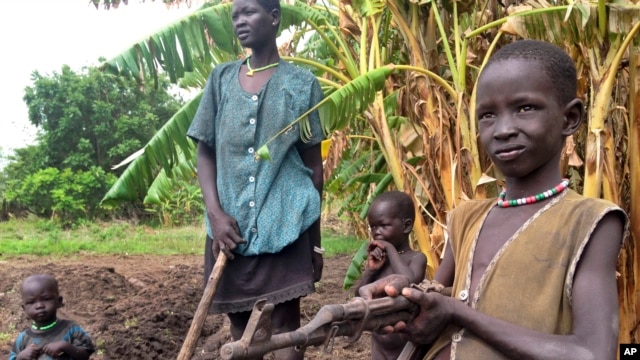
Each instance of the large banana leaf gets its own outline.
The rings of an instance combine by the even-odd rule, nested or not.
[[[181,180],[188,181],[192,180],[196,173],[196,157],[192,156],[187,156],[183,153],[179,153],[180,160],[176,166],[171,170],[171,176],[163,169],[162,169],[149,188],[146,196],[144,200],[144,204],[160,204],[165,199],[169,199],[174,195],[173,191],[175,180]]]
[[[364,240],[362,244],[352,259],[347,270],[343,284],[343,289],[346,290],[350,289],[356,282],[360,277],[362,273],[362,265],[366,260],[368,256],[368,248],[369,242]]]
[[[257,153],[258,157],[266,160],[270,159],[268,144],[286,131],[294,124],[299,122],[303,140],[308,138],[309,131],[308,114],[316,110],[319,112],[323,130],[326,135],[346,127],[355,116],[361,113],[374,101],[376,93],[383,88],[387,77],[392,74],[394,70],[393,66],[384,66],[373,70],[358,77],[348,83],[338,90],[332,93],[302,115],[267,141],[267,143],[260,147]]]
[[[185,72],[195,71],[197,63],[216,63],[211,48],[216,48],[225,53],[238,55],[241,49],[234,36],[231,24],[231,3],[212,6],[207,4],[194,13],[175,22],[135,44],[130,48],[103,64],[103,69],[117,73],[134,76],[141,80],[145,74],[155,77],[160,69],[167,73],[171,81],[175,83],[178,79],[183,77]]]
[[[342,167],[333,180],[326,185],[326,188],[330,191],[336,192],[349,186],[350,186],[356,177],[362,170],[362,168],[371,162],[371,154],[368,152],[362,152],[353,159],[343,162]],[[375,164],[385,160],[384,159],[382,154],[377,154]]]
[[[156,78],[159,71],[165,71],[173,83],[184,77],[185,73],[201,70],[203,65],[216,64],[236,58],[242,53],[242,49],[234,33],[231,18],[231,3],[214,5],[206,4],[194,13],[180,19],[157,32],[140,41],[102,65],[103,70],[137,77],[141,82],[145,74]],[[316,23],[325,23],[326,19],[317,11],[303,3],[297,2],[293,5],[282,4],[281,29],[287,29],[291,26],[299,26],[308,19],[312,19]]]

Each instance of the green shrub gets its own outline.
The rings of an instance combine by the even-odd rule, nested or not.
[[[103,214],[106,210],[100,207],[100,201],[102,197],[115,181],[115,175],[105,173],[100,167],[93,167],[86,171],[74,171],[70,169],[60,170],[53,168],[47,168],[27,176],[21,184],[11,184],[5,193],[8,201],[20,202],[31,212],[39,216],[57,220],[66,227],[85,219],[93,219]]]
[[[172,180],[173,194],[169,199],[163,200],[159,203],[152,204],[146,211],[156,214],[160,223],[166,226],[176,226],[193,224],[201,220],[204,215],[205,208],[201,192],[199,185],[182,180]]]

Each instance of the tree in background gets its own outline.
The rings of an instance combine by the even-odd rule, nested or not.
[[[147,142],[182,105],[182,100],[169,94],[170,83],[163,75],[154,79],[157,86],[142,88],[136,80],[105,73],[95,68],[84,68],[78,72],[65,65],[61,70],[50,75],[44,75],[35,70],[32,75],[32,85],[25,88],[24,100],[28,106],[30,122],[39,129],[36,144],[15,150],[13,154],[6,157],[6,164],[1,171],[0,186],[3,216],[23,211],[58,220],[64,225],[69,225],[82,219],[93,219],[105,214],[105,210],[99,207],[101,196],[114,184],[115,176],[111,168]]]
[[[40,170],[46,168],[45,162],[48,155],[40,145],[29,145],[22,148],[14,149],[12,154],[7,155],[3,160],[4,167],[0,170],[0,197],[2,200],[2,215],[0,219],[5,220],[11,215],[26,210],[25,203],[17,198],[18,195],[16,191],[32,173],[33,175]]]
[[[6,164],[2,171],[4,178],[7,181],[23,180],[29,175],[34,173],[39,170],[47,167],[46,162],[47,154],[44,148],[38,145],[28,145],[26,147],[15,149],[12,154],[6,157]]]
[[[163,123],[167,121],[181,106],[181,101],[168,94],[169,83],[161,76],[157,87],[140,88],[134,79],[116,76],[100,71],[96,68],[85,68],[80,72],[76,72],[64,65],[60,73],[56,72],[48,76],[35,71],[32,75],[33,84],[25,89],[24,100],[28,107],[30,122],[39,129],[38,142],[39,151],[47,156],[39,161],[43,161],[42,167],[52,167],[58,169],[86,170],[93,166],[98,166],[106,171],[137,150],[155,134]]]

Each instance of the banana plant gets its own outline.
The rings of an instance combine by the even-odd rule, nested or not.
[[[639,339],[635,326],[639,315],[636,309],[637,305],[637,300],[640,296],[637,284],[639,278],[636,242],[640,237],[640,202],[631,200],[629,207],[630,231],[631,235],[624,245],[620,261],[623,265],[621,270],[622,276],[619,282],[619,293],[621,298],[620,307],[620,318],[627,317],[621,323],[620,334],[624,334],[619,342],[637,343]],[[635,45],[631,53],[629,67],[629,88],[628,109],[630,116],[628,162],[629,192],[628,199],[640,199],[640,193],[640,61],[640,46]]]
[[[640,217],[636,201],[640,187],[638,122],[640,105],[637,86],[640,70],[637,42],[637,5],[620,1],[614,3],[573,1],[548,3],[544,0],[527,0],[503,9],[496,1],[414,1],[328,0],[326,5],[309,5],[298,3],[282,6],[283,29],[290,25],[295,28],[291,46],[283,47],[284,58],[314,70],[329,99],[320,108],[324,128],[334,138],[327,163],[337,170],[329,184],[347,180],[345,198],[351,197],[361,202],[389,185],[410,192],[416,200],[417,214],[415,232],[416,244],[428,257],[430,275],[435,271],[444,237],[446,213],[461,201],[493,195],[499,175],[492,172],[491,164],[478,148],[474,109],[474,82],[482,67],[494,49],[511,40],[506,35],[550,41],[565,47],[576,62],[580,76],[579,91],[587,99],[588,129],[576,135],[573,165],[585,158],[585,173],[572,170],[572,184],[588,196],[604,196],[630,211],[632,240],[625,243],[620,260],[620,342],[637,342],[640,338],[635,329],[640,291],[635,240],[640,238]],[[165,71],[173,81],[201,86],[212,66],[244,55],[233,35],[229,14],[230,3],[204,7],[153,35],[104,65],[105,70],[137,76]],[[160,140],[154,137],[113,187],[132,188],[134,197],[144,194],[156,176],[173,176],[175,164],[193,160],[193,149],[180,148],[180,137],[184,138],[184,128],[171,125]],[[129,192],[120,190],[108,193],[105,202],[125,198]],[[349,109],[350,117],[336,118],[329,109]],[[358,149],[367,149],[369,157],[359,156]],[[346,152],[348,162],[337,161]],[[356,212],[361,219],[364,208],[360,206]]]
[[[403,168],[404,156],[396,137],[389,127],[387,114],[391,114],[380,90],[387,88],[387,94],[393,93],[392,82],[384,81],[392,75],[394,67],[385,65],[393,52],[386,49],[390,46],[380,40],[392,38],[391,15],[381,2],[358,2],[357,25],[358,36],[346,36],[339,24],[342,16],[330,7],[313,7],[300,3],[282,6],[282,27],[295,26],[301,32],[313,30],[330,52],[333,62],[329,64],[294,56],[288,59],[314,69],[329,96],[318,108],[325,131],[329,133],[348,127],[363,127],[378,143],[396,188],[402,189],[410,183]],[[143,74],[156,75],[158,71],[165,71],[173,83],[190,78],[191,83],[201,83],[207,64],[215,64],[242,56],[242,52],[234,38],[230,18],[231,3],[205,7],[150,36],[104,64],[103,69],[143,79]],[[102,201],[106,203],[138,197],[145,192],[157,175],[173,176],[172,169],[180,160],[178,148],[186,161],[193,158],[193,149],[185,137],[185,126],[193,115],[195,99],[189,103],[146,145],[142,154],[134,160]],[[420,243],[428,243],[427,226],[418,219],[416,233]],[[430,262],[434,273],[437,259],[432,258]],[[361,125],[352,126],[355,121]],[[420,246],[426,250],[430,246]]]

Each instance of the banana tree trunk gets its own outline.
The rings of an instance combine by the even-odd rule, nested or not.
[[[612,46],[609,52],[615,52],[612,59],[600,81],[593,85],[596,93],[593,106],[589,113],[589,130],[587,144],[583,196],[599,198],[603,181],[603,170],[606,177],[605,185],[607,189],[604,193],[606,199],[619,204],[619,199],[613,198],[615,194],[610,187],[617,187],[613,173],[615,166],[615,158],[611,132],[605,126],[605,120],[608,116],[612,90],[614,85],[617,71],[634,37],[640,30],[640,22],[637,22],[626,36],[625,40],[618,46]]]
[[[640,277],[640,252],[636,247],[637,242],[640,238],[640,203],[636,200],[640,198],[640,49],[634,47],[631,51],[629,68],[630,76],[629,121],[630,125],[629,134],[629,155],[630,207],[629,215],[630,219],[630,234],[622,250],[620,261],[620,270],[621,275],[618,282],[618,287],[620,306],[620,334],[619,339],[620,343],[638,343],[640,336],[637,330],[637,320],[640,313],[640,287],[637,282]]]
[[[615,75],[608,71],[605,75],[602,84],[591,84],[596,89],[595,101],[593,106],[589,113],[585,166],[584,185],[583,195],[588,197],[599,198],[601,194],[603,171],[605,166],[610,167],[614,164],[603,164],[608,160],[607,151],[612,149],[606,147],[605,144],[610,145],[611,135],[607,128],[605,128],[605,120],[608,116],[609,112],[609,104],[612,85]],[[612,84],[607,87],[608,83]]]
[[[625,39],[619,47],[612,47],[609,51],[615,51],[613,58],[600,82],[589,122],[589,132],[587,142],[587,154],[584,183],[584,196],[599,197],[601,188],[604,184],[603,197],[620,205],[619,185],[615,181],[615,160],[612,136],[610,130],[605,128],[604,121],[607,116],[617,70],[628,49],[630,63],[629,70],[630,75],[629,84],[630,89],[629,108],[629,151],[628,156],[630,188],[630,236],[624,244],[619,259],[618,270],[620,274],[618,281],[620,330],[619,335],[619,343],[637,343],[640,338],[637,328],[640,311],[640,288],[637,282],[640,277],[640,252],[636,247],[636,240],[640,239],[640,214],[637,200],[640,195],[640,130],[640,61],[638,51],[632,44],[632,40],[640,30],[640,23],[636,23],[627,34]]]

